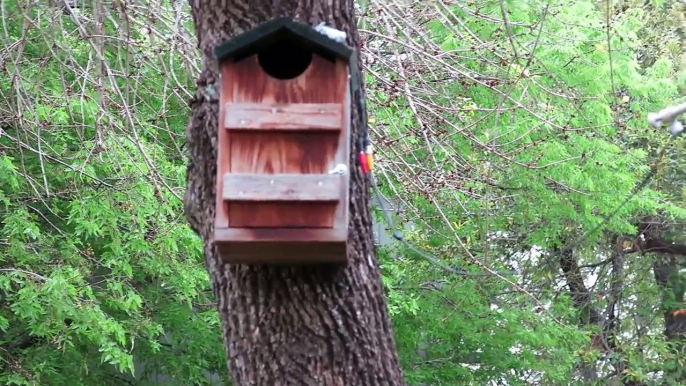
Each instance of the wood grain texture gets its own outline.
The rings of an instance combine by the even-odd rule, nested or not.
[[[324,174],[334,167],[339,134],[326,132],[312,133],[268,132],[230,132],[230,173],[274,175],[279,173],[300,174]],[[337,208],[348,202],[340,200],[340,204],[321,204],[285,203],[281,204],[267,203],[256,204],[235,202],[226,202],[230,216],[230,227],[333,227]],[[347,191],[347,185],[342,188]]]
[[[229,146],[230,173],[257,174],[271,174],[284,173],[307,174],[325,174],[335,165],[337,146],[339,134],[331,132],[301,133],[288,132],[228,132],[231,142]]]
[[[234,242],[222,244],[219,248],[219,252],[224,255],[231,256],[230,263],[235,264],[244,264],[249,263],[254,265],[256,260],[263,264],[292,265],[319,263],[323,261],[330,263],[346,263],[347,247],[346,243],[312,242],[288,242],[270,243],[256,242],[252,241],[250,242]]]
[[[217,132],[217,157],[216,164],[217,176],[222,176],[229,171],[230,164],[229,149],[230,145],[227,131],[219,128]],[[216,208],[214,226],[217,228],[225,228],[229,226],[228,205],[223,199],[223,184],[221,178],[217,178],[215,204]],[[233,83],[232,73],[229,66],[223,66],[220,71],[222,75],[220,85],[222,90],[230,90]],[[230,100],[231,93],[222,92],[220,98],[219,117],[225,117],[225,106],[227,101]]]
[[[336,63],[313,54],[312,62],[306,71],[298,77],[288,80],[281,80],[273,78],[262,71],[257,58],[257,54],[230,65],[234,80],[232,87],[233,94],[231,101],[235,103],[244,103],[248,102],[274,104],[307,103],[343,103],[337,90],[339,84],[336,80]]]
[[[232,201],[320,201],[339,201],[343,177],[339,175],[321,174],[278,174],[274,175],[240,174],[225,174],[223,196],[225,200]]]
[[[287,104],[245,103],[230,103],[225,106],[225,125],[226,129],[245,130],[255,129],[260,130],[295,130],[299,131],[322,130],[340,131],[343,124],[343,110],[341,104],[331,103],[314,104],[310,103]]]
[[[335,212],[338,202],[310,202],[306,203],[291,201],[289,202],[261,202],[257,203],[245,202],[229,202],[231,213],[231,228],[268,228],[275,229],[298,228],[332,228],[334,224]]]
[[[351,151],[351,116],[350,112],[352,111],[351,100],[348,78],[349,72],[349,68],[348,63],[339,60],[336,64],[336,79],[339,83],[337,89],[343,102],[344,119],[342,129],[339,134],[334,162],[337,164],[345,164],[350,168],[349,162]],[[334,216],[334,223],[333,227],[339,229],[347,229],[349,216],[349,205],[346,204],[337,206]],[[343,176],[344,182],[340,192],[342,203],[349,203],[349,195],[350,172]]]
[[[337,130],[299,132],[287,131],[273,131],[260,124],[261,130],[226,130],[229,159],[227,173],[234,174],[325,174],[338,163],[348,164],[345,144],[349,133],[346,129],[344,115],[345,92],[347,88],[347,67],[314,55],[311,64],[305,72],[294,79],[284,80],[274,79],[261,71],[256,55],[225,66],[231,71],[232,82],[226,93],[231,95],[224,106],[225,110],[224,123],[236,121],[228,115],[238,112],[237,120],[245,119],[246,113],[240,110],[231,110],[233,105],[244,106],[264,105],[260,110],[271,109],[275,106],[293,106],[291,112],[312,112],[312,105],[324,105],[331,116],[339,117]],[[290,202],[275,203],[271,202],[258,203],[228,202],[228,226],[232,228],[247,227],[275,227],[279,228],[300,227],[325,228],[335,227],[347,228],[346,206],[349,181],[346,177],[339,191],[339,203],[333,204]],[[289,118],[287,113],[281,118]]]
[[[228,263],[253,263],[257,261],[268,264],[306,264],[324,261],[338,263],[344,263],[347,258],[347,229],[314,229],[310,228],[298,229],[259,229],[230,228],[217,230],[214,235],[220,239],[233,241],[217,244],[221,254],[228,257]]]
[[[296,229],[256,229],[234,228],[223,228],[217,230],[215,234],[221,239],[232,240],[236,242],[247,242],[251,240],[264,243],[275,242],[273,243],[283,242],[283,240],[289,240],[293,242],[315,242],[314,245],[319,245],[314,241],[337,243],[347,240],[347,230],[329,229],[324,230],[308,228]]]

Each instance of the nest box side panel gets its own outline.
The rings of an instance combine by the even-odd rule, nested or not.
[[[337,91],[340,93],[342,101],[343,117],[343,122],[341,131],[339,132],[338,145],[335,157],[335,163],[347,165],[349,171],[353,167],[350,163],[351,151],[351,94],[349,78],[349,67],[348,63],[339,59],[336,62],[336,78],[339,82]],[[336,209],[333,228],[341,232],[347,233],[349,222],[349,217],[350,171],[343,176],[343,182],[340,187],[340,192],[341,202]]]
[[[341,128],[331,127],[331,122],[338,122],[342,126],[347,111],[343,111],[343,107],[347,85],[347,76],[342,79],[335,63],[313,54],[309,68],[298,77],[288,80],[275,79],[263,72],[256,55],[230,65],[233,93],[227,102],[242,104],[250,103],[283,106],[286,111],[306,108],[306,104],[334,104],[340,111],[326,112],[327,117],[312,117],[300,118],[317,130],[282,130],[288,125],[283,123],[281,130],[270,130],[278,127],[268,127],[268,118],[262,118],[257,110],[252,120],[259,128],[247,130],[228,131],[229,156],[228,161],[228,172],[232,174],[325,174],[339,162],[339,146],[341,138]],[[338,200],[334,202],[228,202],[230,215],[229,228],[334,228],[339,207],[348,205]],[[287,118],[287,114],[278,119]]]
[[[217,165],[215,219],[215,228],[225,228],[229,226],[228,205],[223,198],[223,176],[230,171],[229,158],[229,139],[228,134],[223,127],[223,122],[225,115],[225,109],[226,103],[232,99],[233,94],[220,91],[219,126],[217,136]],[[229,64],[225,64],[221,69],[221,90],[230,90],[231,84],[233,83],[232,72]]]

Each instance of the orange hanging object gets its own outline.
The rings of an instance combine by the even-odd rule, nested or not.
[[[369,170],[368,167],[367,162],[367,158],[364,152],[361,151],[359,154],[359,159],[361,168],[364,174],[367,174]]]
[[[373,151],[372,145],[371,144],[366,147],[366,152],[365,150],[366,156],[366,162],[368,170],[368,171],[372,171],[373,169],[374,164]]]

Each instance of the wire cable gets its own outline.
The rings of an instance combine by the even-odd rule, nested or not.
[[[380,191],[372,172],[367,173],[371,187],[374,191],[374,196],[381,210],[394,239],[400,242],[411,251],[423,258],[432,264],[437,266],[448,272],[459,275],[466,276],[492,276],[495,274],[504,275],[518,275],[518,271],[494,271],[494,273],[482,272],[470,272],[460,269],[454,268],[443,262],[437,257],[429,253],[418,248],[406,240],[401,232],[399,232],[395,225],[387,207],[382,200]]]

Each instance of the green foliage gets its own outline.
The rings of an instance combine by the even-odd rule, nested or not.
[[[155,59],[144,57],[158,49],[161,43],[136,30],[128,37],[135,48],[120,47],[113,38],[103,45],[105,61],[98,65],[92,40],[79,38],[78,25],[58,9],[43,6],[28,8],[27,2],[10,2],[10,8],[20,10],[3,23],[6,33],[5,40],[17,43],[6,48],[11,60],[5,62],[4,72],[12,76],[0,76],[0,104],[10,107],[0,133],[0,302],[0,355],[2,362],[0,385],[88,385],[157,384],[156,378],[174,378],[164,384],[192,385],[209,384],[206,372],[215,373],[226,382],[224,356],[216,313],[199,240],[185,224],[179,192],[185,183],[184,159],[180,153],[188,111],[183,95],[172,87],[191,88],[193,75],[178,61],[169,68],[170,53]],[[119,26],[136,20],[134,15],[115,14],[103,24],[106,35],[117,37]],[[87,32],[98,27],[90,21],[96,9],[76,9]],[[175,87],[162,78],[160,68],[179,74]],[[157,32],[165,32],[163,23],[152,27]],[[141,72],[132,78],[134,67]]]
[[[410,383],[425,385],[480,384],[503,380],[509,384],[589,384],[577,376],[582,362],[593,363],[602,376],[613,369],[597,350],[589,350],[589,338],[601,326],[585,325],[578,319],[583,313],[564,293],[569,290],[559,267],[559,254],[535,257],[527,253],[534,245],[545,253],[570,247],[579,265],[606,259],[612,234],[634,237],[638,218],[659,214],[678,224],[684,220],[683,192],[675,169],[684,170],[675,150],[659,161],[656,153],[667,144],[667,132],[649,129],[645,116],[674,102],[683,70],[668,49],[661,51],[647,64],[638,60],[647,42],[660,35],[653,10],[630,6],[613,14],[608,34],[605,5],[587,1],[541,5],[533,2],[512,1],[446,6],[438,17],[429,6],[415,4],[402,11],[413,15],[413,29],[379,30],[380,35],[391,35],[393,40],[370,40],[367,45],[382,52],[407,52],[402,68],[379,53],[371,69],[384,77],[368,77],[372,126],[378,151],[377,162],[386,195],[402,197],[406,210],[400,213],[399,221],[412,221],[416,228],[407,238],[449,265],[483,273],[481,264],[496,270],[519,269],[521,290],[495,277],[456,277],[422,261],[410,250],[389,248],[381,261],[400,352]],[[662,337],[661,317],[633,325],[623,313],[621,348],[631,366],[625,373],[647,380],[661,364],[640,352],[658,352],[656,359],[670,357]],[[624,268],[632,283],[623,287],[625,313],[652,315],[661,302],[649,261],[629,261]],[[632,192],[648,171],[652,162],[662,171],[649,187],[632,197]],[[584,271],[600,280],[590,288],[610,288],[608,265],[600,265],[601,273]],[[603,311],[610,301],[605,292],[588,306]],[[646,329],[652,340],[639,342],[635,329]],[[508,26],[493,21],[508,18]],[[410,47],[421,47],[424,56]]]
[[[663,312],[686,307],[675,294],[656,284],[653,272],[654,256],[628,256],[624,263],[618,349],[609,360],[589,342],[601,327],[588,324],[588,309],[605,310],[610,303],[610,265],[597,264],[607,256],[612,236],[635,236],[637,219],[656,214],[679,226],[685,218],[684,140],[668,144],[666,132],[647,127],[645,114],[675,102],[685,86],[683,8],[678,2],[625,2],[621,9],[590,1],[540,3],[528,1],[412,2],[408,5],[364,1],[362,22],[370,125],[377,152],[377,175],[384,193],[404,203],[397,220],[415,223],[406,238],[450,266],[471,272],[517,269],[519,276],[471,276],[448,274],[397,245],[381,246],[379,258],[400,357],[409,385],[590,384],[579,377],[581,367],[591,364],[602,375],[611,374],[618,357],[627,365],[622,374],[652,384],[655,371],[663,369],[665,382],[683,383],[680,344],[662,334]],[[186,7],[178,12],[162,1],[103,12],[101,1],[73,10],[75,17],[48,5],[31,6],[27,0],[9,0],[2,24],[3,43],[0,58],[0,302],[0,385],[209,385],[212,372],[218,384],[227,384],[219,323],[199,241],[185,223],[181,199],[185,181],[184,132],[199,61]],[[577,264],[596,265],[583,271],[593,299],[584,307],[579,307],[553,250],[572,245]],[[659,169],[655,182],[625,203],[652,163]],[[670,237],[683,239],[683,228],[675,227]],[[658,159],[658,150],[668,145],[664,158]],[[669,283],[684,286],[678,275]]]

